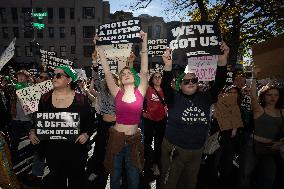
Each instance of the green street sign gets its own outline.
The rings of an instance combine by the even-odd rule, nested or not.
[[[37,23],[33,23],[33,26],[38,29],[43,29],[45,26],[45,24]]]
[[[32,15],[33,17],[37,17],[39,19],[44,19],[42,18],[48,16],[48,13],[47,12],[37,13],[33,12]]]

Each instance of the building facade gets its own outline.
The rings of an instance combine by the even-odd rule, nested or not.
[[[86,67],[91,66],[91,56],[93,49],[93,35],[94,37],[96,27],[101,24],[110,21],[110,6],[108,1],[98,0],[50,0],[46,1],[26,0],[0,0],[0,53],[7,47],[14,37],[17,37],[15,54],[14,58],[16,62],[23,63],[29,63],[37,61],[34,55],[35,53],[35,49],[34,45],[39,44],[40,48],[49,51],[53,51],[57,53],[57,56],[74,61],[75,67]],[[31,17],[31,12],[37,13],[42,12],[47,12],[47,16],[43,17],[42,21]],[[42,30],[33,28],[31,23],[38,21],[46,25]]]

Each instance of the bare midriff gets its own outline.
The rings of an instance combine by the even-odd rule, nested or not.
[[[137,133],[138,131],[138,127],[137,123],[136,125],[130,125],[120,124],[116,124],[114,127],[114,129],[118,131],[118,132],[122,132],[126,134],[124,135],[133,135]]]
[[[103,120],[107,122],[115,122],[116,120],[116,116],[111,114],[103,114]]]

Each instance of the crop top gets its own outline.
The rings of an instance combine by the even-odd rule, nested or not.
[[[139,124],[140,123],[142,110],[143,104],[143,98],[144,98],[138,89],[135,89],[134,94],[135,92],[136,101],[129,103],[123,101],[122,99],[124,92],[120,90],[118,92],[115,98],[115,102],[116,118],[116,123],[120,124],[131,125]]]

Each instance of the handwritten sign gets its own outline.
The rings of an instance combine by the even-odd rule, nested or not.
[[[48,92],[53,89],[53,86],[51,80],[48,80],[29,87],[24,88],[16,91],[17,97],[18,97],[20,101],[25,114],[27,115],[28,114],[38,111],[38,106],[41,95]]]
[[[217,68],[217,64],[218,56],[214,55],[215,56],[210,56],[194,57],[188,58],[188,66],[187,68],[189,72],[193,72],[197,76],[199,81],[210,81],[215,80],[215,77]]]

